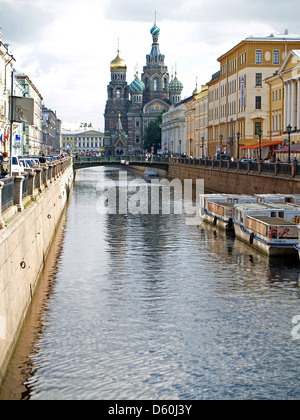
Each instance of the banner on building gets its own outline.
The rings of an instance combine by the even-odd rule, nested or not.
[[[26,98],[14,96],[12,96],[11,98],[10,96],[10,101],[12,100],[13,107],[12,112],[12,117],[10,114],[10,117],[11,121],[21,123],[26,123],[30,125],[33,125],[34,117],[34,99],[32,98]],[[11,109],[11,101],[10,103],[10,111]]]
[[[243,108],[245,107],[245,96],[246,80],[246,76],[244,75],[240,77],[240,107]]]

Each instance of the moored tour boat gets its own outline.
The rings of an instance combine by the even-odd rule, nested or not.
[[[300,216],[300,207],[284,203],[248,203],[235,206],[233,223],[234,223],[235,236],[265,254],[270,256],[291,255],[296,254],[295,245],[299,243],[297,223],[292,220]]]
[[[299,223],[297,227],[298,231],[298,241],[296,245],[295,244],[295,248],[299,255],[299,260],[300,258],[300,226]]]
[[[254,196],[246,195],[224,194],[200,194],[200,207],[199,212],[201,221],[205,222],[218,227],[224,230],[234,232],[233,217],[234,207],[239,203],[247,203],[256,202],[258,199]]]

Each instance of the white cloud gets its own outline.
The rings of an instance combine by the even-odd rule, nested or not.
[[[184,85],[183,97],[190,95],[194,89],[197,76],[199,86],[208,82],[212,74],[219,70],[217,58],[250,34],[261,33],[282,32],[287,28],[297,33],[299,10],[299,2],[293,0],[288,3],[275,3],[268,0],[259,1],[233,0],[226,2],[219,0],[154,0],[150,2],[143,0],[53,0],[0,0],[0,25],[3,29],[3,42],[11,43],[16,62],[16,68],[29,76],[44,98],[45,105],[57,111],[58,117],[66,121],[80,121],[93,122],[96,127],[104,129],[103,115],[107,96],[107,86],[110,81],[109,63],[115,58],[119,39],[121,56],[128,64],[127,80],[129,84],[133,79],[137,63],[140,75],[146,62],[146,56],[151,50],[152,39],[150,31],[154,21],[154,14],[157,10],[157,24],[161,27],[160,46],[170,73],[176,64],[179,78]]]

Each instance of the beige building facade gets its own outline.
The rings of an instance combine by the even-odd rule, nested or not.
[[[162,134],[162,142],[161,147],[162,153],[169,153],[172,155],[179,155],[186,154],[186,122],[185,115],[186,107],[184,103],[180,103],[179,105],[172,105],[169,110],[162,115],[162,122],[161,126]]]
[[[208,133],[209,153],[212,157],[219,153],[227,153],[235,157],[259,157],[258,144],[262,144],[262,158],[267,158],[272,151],[266,144],[270,139],[270,126],[269,95],[268,84],[264,81],[276,72],[284,62],[290,50],[298,49],[300,45],[300,35],[290,35],[286,32],[285,34],[252,37],[248,37],[219,58],[220,68],[219,72],[214,75],[208,84]]]

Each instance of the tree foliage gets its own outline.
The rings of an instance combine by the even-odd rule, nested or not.
[[[145,149],[149,152],[151,152],[151,148],[153,145],[154,149],[154,153],[157,153],[157,149],[161,149],[161,132],[162,114],[159,114],[157,118],[149,123],[148,127],[146,127],[144,134],[144,149]]]

